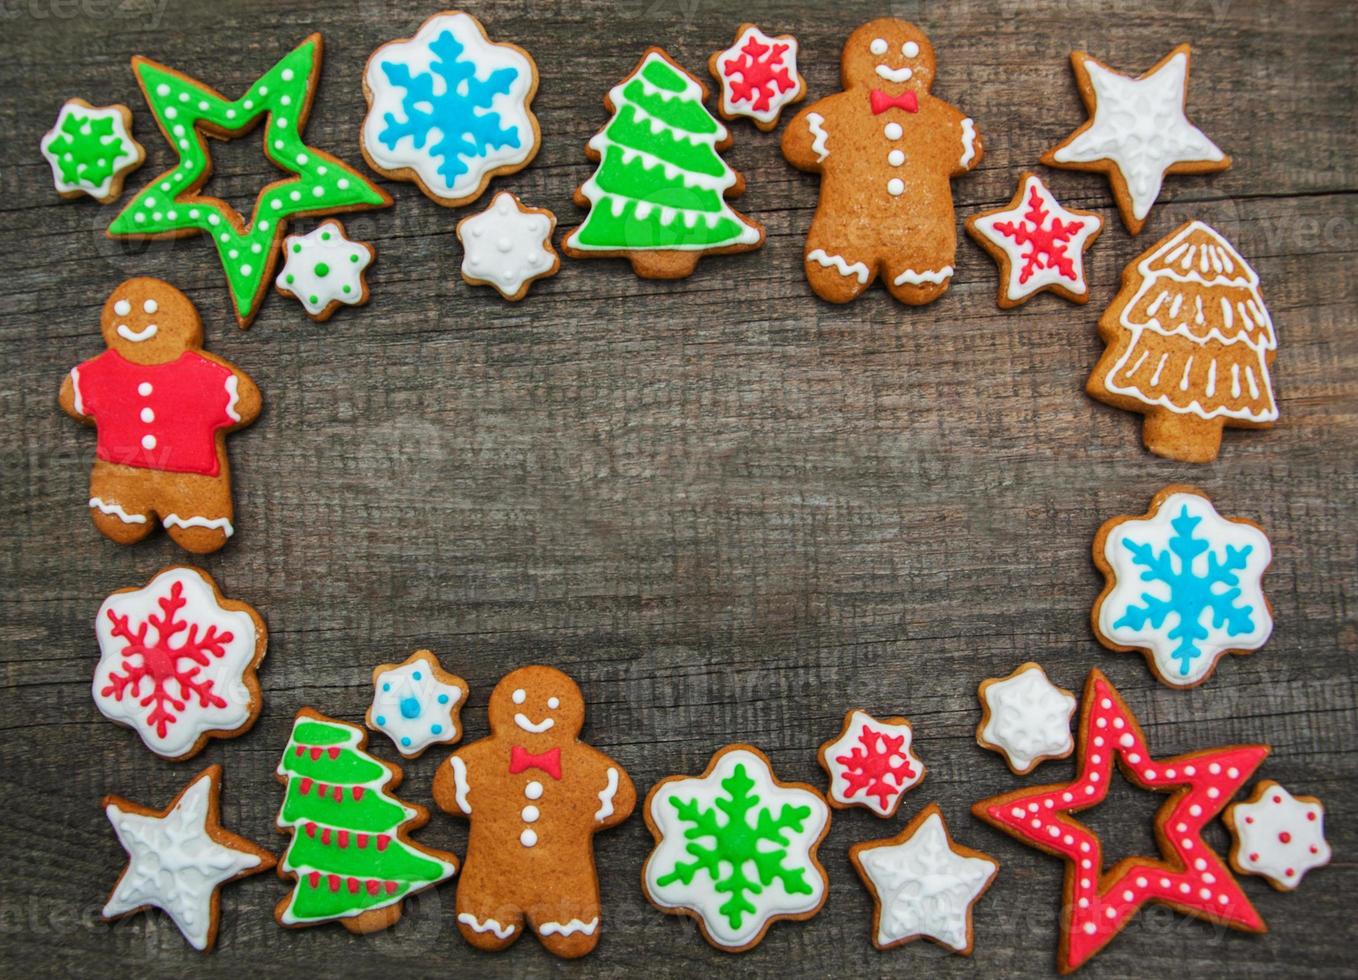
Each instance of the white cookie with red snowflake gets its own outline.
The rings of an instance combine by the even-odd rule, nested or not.
[[[906,718],[894,717],[880,720],[860,709],[852,709],[846,713],[840,735],[820,746],[818,760],[830,778],[827,799],[832,806],[842,809],[852,806],[864,806],[883,818],[894,816],[904,794],[923,780],[926,768],[912,749],[913,730]]]
[[[760,131],[769,131],[777,127],[782,110],[788,105],[801,101],[806,95],[806,81],[797,69],[798,41],[791,35],[768,36],[755,25],[747,23],[741,25],[731,46],[709,57],[709,70],[720,86],[717,110],[726,119],[749,117]]]
[[[254,723],[263,703],[256,672],[267,648],[267,630],[261,616],[246,603],[224,598],[211,576],[192,566],[171,566],[158,573],[145,587],[119,590],[104,600],[96,619],[96,633],[101,654],[91,688],[96,706],[108,719],[136,730],[149,750],[171,761],[185,760],[200,751],[210,737],[231,737],[245,733]]]
[[[1293,891],[1308,871],[1328,864],[1331,858],[1331,849],[1324,835],[1324,807],[1319,799],[1309,796],[1295,796],[1275,781],[1265,780],[1258,784],[1251,799],[1229,806],[1222,817],[1232,834],[1231,864],[1239,873],[1263,876],[1279,891]]]

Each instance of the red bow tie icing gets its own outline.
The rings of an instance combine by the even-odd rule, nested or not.
[[[562,779],[559,746],[539,754],[532,754],[522,747],[516,745],[511,748],[509,771],[513,774],[536,768],[557,780]]]
[[[898,96],[891,96],[880,90],[873,89],[870,98],[872,112],[877,115],[891,108],[899,108],[911,113],[918,113],[918,97],[916,91],[908,91]]]

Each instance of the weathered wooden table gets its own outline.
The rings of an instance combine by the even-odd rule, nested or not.
[[[1010,314],[996,310],[994,264],[964,238],[953,289],[927,309],[903,309],[878,288],[850,307],[815,301],[800,269],[817,183],[782,162],[776,136],[739,125],[728,159],[749,181],[739,206],[768,225],[768,244],[753,254],[705,260],[688,282],[642,283],[620,262],[571,262],[517,306],[459,281],[455,219],[407,184],[387,184],[397,206],[347,222],[378,249],[370,305],[314,326],[293,302],[272,295],[248,333],[234,327],[216,254],[201,237],[147,245],[103,238],[116,208],[58,201],[36,144],[65,97],[129,104],[150,157],[129,194],[172,160],[127,67],[132,54],[146,53],[234,95],[313,29],[328,47],[309,139],[356,164],[363,62],[381,41],[410,34],[433,9],[397,2],[313,6],[174,0],[12,0],[0,5],[5,265],[0,341],[4,539],[0,970],[8,975],[251,975],[656,972],[1051,974],[1063,866],[979,824],[968,805],[1018,784],[996,756],[975,746],[976,684],[1034,658],[1071,689],[1095,666],[1111,675],[1162,754],[1245,740],[1274,746],[1261,774],[1327,801],[1336,860],[1290,896],[1245,881],[1272,931],[1255,938],[1159,911],[1144,915],[1086,969],[1087,975],[1329,975],[1352,967],[1355,871],[1358,448],[1358,186],[1354,8],[1343,3],[1224,0],[748,4],[738,13],[698,0],[476,4],[492,36],[522,43],[539,61],[543,149],[529,170],[496,183],[576,224],[570,193],[592,170],[582,146],[606,118],[600,99],[651,42],[697,73],[744,19],[799,36],[812,98],[837,89],[839,44],[857,23],[889,12],[921,23],[939,50],[938,92],[974,115],[988,143],[984,164],[955,185],[959,217],[1010,199],[1016,175],[1084,119],[1067,58],[1077,46],[1137,73],[1185,39],[1196,45],[1189,114],[1236,162],[1220,176],[1169,179],[1144,235],[1128,238],[1101,176],[1047,172],[1065,204],[1098,210],[1109,225],[1091,254],[1092,301],[1083,309],[1045,296]],[[967,961],[924,942],[884,955],[869,946],[870,901],[845,856],[849,844],[898,829],[862,810],[837,815],[821,853],[832,883],[828,904],[812,922],[775,926],[758,949],[736,960],[708,948],[690,921],[662,916],[643,901],[637,876],[652,842],[639,817],[597,840],[606,933],[592,957],[562,966],[529,939],[495,958],[472,952],[452,930],[453,886],[417,902],[390,932],[356,939],[337,926],[284,932],[271,915],[285,888],[270,874],[225,888],[219,950],[201,958],[158,912],[107,927],[96,916],[125,860],[97,803],[109,791],[161,807],[207,762],[224,764],[226,824],[281,851],[274,767],[300,705],[359,721],[370,697],[369,669],[428,645],[472,685],[467,736],[483,736],[488,691],[514,665],[547,661],[578,677],[591,704],[585,737],[626,764],[642,792],[664,774],[700,772],[720,744],[747,739],[767,751],[782,777],[822,782],[814,753],[850,705],[911,717],[930,773],[902,814],[937,799],[959,840],[994,854],[1004,868],[976,911],[976,955]],[[160,761],[92,706],[93,616],[104,595],[185,557],[163,536],[123,549],[97,536],[84,510],[94,437],[57,411],[56,391],[68,367],[100,351],[98,309],[119,280],[158,275],[187,290],[206,320],[209,348],[253,374],[267,401],[262,420],[232,440],[239,534],[203,564],[230,594],[253,603],[270,623],[263,717],[249,734],[178,765]],[[1257,267],[1282,341],[1275,369],[1282,419],[1272,432],[1229,432],[1219,461],[1177,466],[1141,450],[1138,418],[1091,402],[1081,388],[1102,347],[1093,327],[1129,258],[1193,216],[1220,228]],[[1225,512],[1255,517],[1271,534],[1277,557],[1266,581],[1278,628],[1256,656],[1228,659],[1205,687],[1181,693],[1155,683],[1139,656],[1106,652],[1089,634],[1088,611],[1101,586],[1088,545],[1106,516],[1141,512],[1156,489],[1180,480],[1204,487]],[[1110,858],[1152,847],[1148,823],[1159,797],[1122,786],[1088,821],[1107,836]],[[218,146],[212,190],[244,209],[272,172],[253,139]],[[439,750],[407,766],[403,795],[426,804]],[[467,826],[437,814],[418,839],[461,852]],[[1069,762],[1049,763],[1028,782],[1064,779]]]

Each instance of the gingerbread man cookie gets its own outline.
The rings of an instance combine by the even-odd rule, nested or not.
[[[592,834],[624,822],[634,809],[637,794],[627,773],[616,761],[577,739],[585,717],[585,703],[577,684],[561,671],[545,666],[528,666],[507,674],[492,691],[488,711],[492,735],[459,749],[437,771],[433,790],[436,803],[445,811],[470,819],[470,836],[456,900],[457,926],[471,945],[494,952],[517,941],[526,923],[550,952],[567,959],[587,955],[599,941],[600,905],[591,841]]]
[[[177,288],[155,278],[133,278],[119,285],[104,303],[100,329],[109,350],[74,367],[62,385],[58,403],[74,419],[98,427],[97,456],[91,475],[89,505],[94,523],[104,535],[121,544],[134,543],[149,534],[158,518],[178,545],[198,554],[219,550],[235,530],[225,435],[252,423],[261,411],[260,393],[248,375],[225,360],[202,351],[203,328],[192,302]]]
[[[818,100],[795,116],[782,136],[782,154],[797,168],[821,174],[820,202],[805,247],[805,271],[812,290],[826,301],[842,303],[855,299],[881,274],[889,290],[900,302],[922,306],[945,293],[953,273],[956,233],[950,180],[977,166],[983,156],[982,142],[971,119],[929,92],[935,77],[935,56],[926,35],[911,23],[884,17],[859,27],[848,39],[840,59],[843,91]]]

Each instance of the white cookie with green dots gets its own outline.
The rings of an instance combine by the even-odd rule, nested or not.
[[[375,251],[369,244],[348,239],[340,221],[330,219],[307,234],[287,236],[284,242],[284,266],[275,283],[278,292],[301,302],[308,316],[318,323],[329,319],[341,305],[362,305],[368,301],[369,293],[364,273],[375,258]]]

